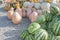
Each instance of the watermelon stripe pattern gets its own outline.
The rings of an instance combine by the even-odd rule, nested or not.
[[[48,34],[45,30],[41,29],[39,29],[35,34],[35,39],[38,40],[47,40],[48,38]]]

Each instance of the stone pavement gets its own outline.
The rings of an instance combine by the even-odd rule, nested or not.
[[[27,18],[23,18],[21,23],[17,25],[15,25],[10,21],[12,20],[7,19],[6,14],[8,13],[6,11],[1,8],[0,9],[0,40],[21,40],[20,35],[21,30],[26,29],[30,23],[30,22]]]

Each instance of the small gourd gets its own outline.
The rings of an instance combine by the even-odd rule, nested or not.
[[[38,14],[34,8],[32,14],[29,15],[29,18],[31,22],[34,22],[36,19],[38,15]]]
[[[30,2],[25,2],[24,1],[23,6],[27,8],[30,4]]]
[[[8,19],[12,19],[12,16],[14,12],[14,8],[12,8],[8,11],[7,15]]]
[[[37,9],[39,9],[41,5],[40,3],[35,3],[34,7]]]
[[[4,10],[8,11],[9,9],[10,11],[10,7],[9,4],[6,4],[4,8]]]
[[[20,7],[16,7],[18,8],[14,11],[17,12],[21,15],[19,16],[22,16],[22,9]]]
[[[41,5],[41,9],[44,10],[49,10],[50,12],[50,3],[42,3]]]
[[[18,24],[21,23],[22,18],[19,14],[18,12],[14,12],[13,16],[12,17],[12,21],[14,24]]]
[[[26,11],[24,7],[22,7],[22,17],[26,17]]]
[[[27,17],[29,17],[29,16],[32,12],[32,6],[29,6],[26,11],[27,11]]]
[[[44,12],[43,11],[38,9],[37,11],[38,15],[40,15]]]

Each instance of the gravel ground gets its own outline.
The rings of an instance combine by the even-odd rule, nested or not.
[[[8,13],[4,10],[2,9],[4,8],[0,8],[0,40],[21,40],[20,35],[19,35],[21,31],[22,30],[27,28],[30,23],[29,19],[25,18],[23,18],[21,23],[17,25],[15,25],[10,21],[12,20],[7,19],[6,14]]]

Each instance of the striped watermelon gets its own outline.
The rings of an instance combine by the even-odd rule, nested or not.
[[[31,23],[28,28],[28,32],[32,34],[41,27],[40,26],[39,24],[34,22],[35,23]]]
[[[48,34],[45,30],[41,29],[37,30],[37,31],[34,36],[35,38],[35,40],[48,40]]]
[[[50,9],[50,13],[54,15],[58,14],[59,12],[59,8],[57,6],[53,5],[51,5]]]
[[[40,24],[45,22],[46,21],[45,16],[46,15],[39,15],[36,20],[35,22],[36,22]]]
[[[50,22],[52,19],[52,14],[49,13],[51,12],[45,11],[44,16],[45,14],[46,21]]]
[[[29,36],[26,36],[24,40],[34,40],[34,37],[31,35],[27,35]]]
[[[23,40],[27,35],[29,35],[28,31],[27,30],[22,30],[24,31],[21,31],[20,36]]]
[[[46,25],[47,22],[42,23],[44,24],[40,24],[42,29],[45,29],[46,31],[47,27],[47,23]]]
[[[60,36],[55,36],[51,35],[51,38],[48,40],[60,40]]]
[[[60,35],[60,21],[57,22],[52,25],[52,31],[53,31],[55,35]]]

